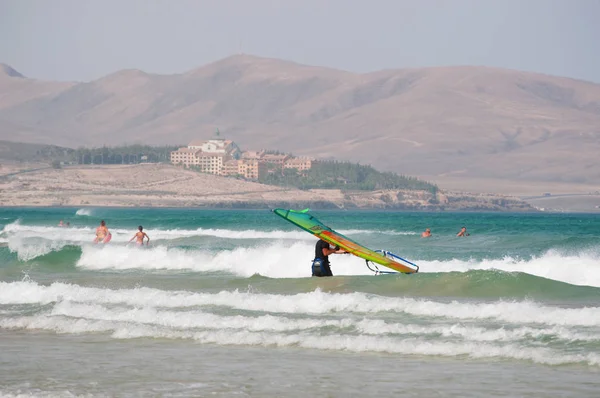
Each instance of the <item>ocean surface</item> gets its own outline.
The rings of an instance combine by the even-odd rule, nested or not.
[[[0,397],[27,396],[77,396],[372,397],[385,396],[468,397],[496,396],[525,397],[600,397],[600,215],[570,214],[421,213],[372,211],[311,211],[322,222],[373,249],[387,249],[420,265],[419,274],[373,275],[362,260],[350,255],[331,255],[333,278],[310,278],[310,267],[317,239],[267,210],[132,209],[95,208],[0,208]],[[114,237],[108,245],[93,245],[94,230],[104,219]],[[141,223],[150,237],[150,246],[142,249],[126,244]],[[463,239],[455,236],[463,225],[471,235]],[[419,234],[429,226],[434,236],[424,240]],[[60,220],[71,223],[71,227],[57,227]]]

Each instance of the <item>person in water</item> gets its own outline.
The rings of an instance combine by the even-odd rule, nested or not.
[[[329,259],[328,258],[330,254],[342,254],[347,252],[336,246],[335,248],[331,248],[328,242],[321,239],[317,243],[315,249],[315,258],[312,265],[312,276],[323,277],[329,276],[333,276],[330,267]]]
[[[430,228],[426,228],[426,229],[421,235],[422,238],[427,238],[432,236]]]
[[[145,237],[147,240],[146,244],[148,247],[150,239],[148,235],[144,232],[143,231],[143,227],[140,225],[138,228],[138,232],[135,233],[133,237],[129,240],[128,244],[135,239],[136,239],[136,244],[139,246],[143,246],[144,240]]]
[[[63,221],[64,220],[60,220],[59,224],[58,225],[59,227],[63,227],[64,226]]]
[[[463,226],[459,232],[456,236],[459,237],[465,237],[470,235],[467,231],[466,227]]]
[[[100,225],[96,230],[96,237],[94,241],[94,243],[98,243],[100,242],[104,243],[105,240],[110,234],[104,220],[100,221]]]

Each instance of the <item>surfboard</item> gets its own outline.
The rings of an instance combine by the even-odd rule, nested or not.
[[[300,211],[281,209],[273,209],[274,213],[315,236],[326,241],[332,245],[337,246],[354,255],[367,261],[367,266],[369,261],[381,265],[399,272],[409,274],[418,272],[419,268],[417,265],[407,260],[388,251],[378,251],[372,250],[353,240],[339,233],[322,223],[312,215],[308,213],[308,209]]]
[[[102,243],[106,244],[106,243],[110,242],[111,238],[112,240],[112,235],[113,234],[109,233],[107,235],[102,242]]]

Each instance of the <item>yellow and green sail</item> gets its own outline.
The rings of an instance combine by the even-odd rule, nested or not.
[[[418,272],[418,266],[400,257],[388,252],[377,252],[367,248],[360,244],[326,226],[313,216],[308,213],[308,209],[300,211],[281,209],[273,209],[274,213],[319,238],[335,246],[338,246],[351,254],[402,273],[414,273]]]

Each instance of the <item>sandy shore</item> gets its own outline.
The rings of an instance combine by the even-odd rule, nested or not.
[[[272,207],[277,206],[335,208],[388,208],[430,210],[448,209],[453,210],[533,210],[524,203],[513,198],[497,195],[453,193],[447,192],[439,195],[434,202],[428,192],[403,191],[393,190],[344,192],[338,189],[320,189],[304,190],[276,187],[235,179],[203,174],[164,164],[141,164],[135,165],[74,166],[59,169],[48,168],[43,165],[11,166],[4,165],[0,171],[0,206],[99,206],[132,207]]]
[[[592,194],[596,193],[600,194],[600,185],[585,184],[568,182],[535,181],[519,180],[492,179],[450,176],[421,176],[420,178],[434,183],[446,190],[454,191],[483,192],[494,194],[500,194],[518,197],[529,197],[542,196],[546,193],[553,195]]]

